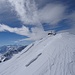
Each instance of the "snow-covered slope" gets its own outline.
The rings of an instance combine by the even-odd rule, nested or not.
[[[67,33],[62,33],[58,34],[54,36],[47,36],[44,38],[31,44],[25,48],[22,52],[16,55],[11,59],[7,61],[4,63],[0,63],[0,75],[75,75],[75,35],[74,35]]]

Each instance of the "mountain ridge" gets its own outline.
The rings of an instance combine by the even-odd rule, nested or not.
[[[25,47],[26,47],[28,46],[15,45],[8,45],[0,47],[0,62],[3,62],[10,59],[10,57],[11,59],[13,55],[18,53],[22,51]]]

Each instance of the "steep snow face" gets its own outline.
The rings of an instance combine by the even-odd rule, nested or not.
[[[0,75],[75,75],[75,35],[74,35],[67,33],[62,33],[58,34],[54,36],[47,36],[44,38],[31,44],[24,49],[23,51],[16,55],[11,59],[7,61],[4,63],[0,63]]]

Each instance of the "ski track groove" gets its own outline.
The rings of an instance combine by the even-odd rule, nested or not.
[[[49,72],[50,70],[49,75],[74,75],[73,67],[73,63],[75,62],[75,60],[73,61],[73,59],[71,61],[71,57],[72,58],[74,58],[70,56],[73,54],[74,54],[72,50],[75,49],[71,46],[69,45],[72,45],[67,43],[65,44],[66,43],[60,45],[59,43],[59,47],[57,44],[58,48],[56,49],[58,49],[57,51],[54,47],[53,49],[54,49],[51,55],[50,56],[47,51],[47,55],[48,54],[47,56],[48,58],[35,72],[31,75],[36,75],[34,74],[38,73],[39,70],[42,70],[43,71],[44,70],[46,74],[47,71],[47,67]],[[44,43],[46,41],[43,42],[43,40],[45,40],[48,38],[49,39],[53,39],[51,38],[45,37],[47,38],[40,41],[39,40],[38,44],[34,44],[33,46],[33,44],[28,48],[29,49],[24,52],[25,53],[20,54],[20,56],[18,56],[14,63],[11,63],[11,66],[4,68],[4,71],[0,72],[1,74],[2,75],[10,74],[14,71],[17,71],[15,70],[19,67],[17,66],[21,67],[26,65],[26,62],[24,61],[28,61],[33,60],[33,55],[34,57],[33,52],[35,53],[35,57],[36,59],[36,55],[37,55],[35,51],[38,49],[34,50],[32,49],[36,48],[36,47],[40,42],[40,44]],[[43,44],[44,48],[43,46],[43,49],[39,50],[39,52],[44,50],[47,48],[45,47],[49,45],[57,39],[58,38],[55,38],[52,40],[47,44]],[[22,58],[25,57],[23,60],[16,64],[15,63],[16,61],[17,63],[19,59],[20,60]],[[45,75],[41,72],[39,72],[39,75]],[[9,72],[9,68],[10,69],[13,68],[12,71]],[[70,74],[68,74],[67,68],[69,70]],[[28,59],[26,58],[31,57],[31,60],[30,58]],[[68,49],[72,49],[70,50],[68,52]],[[69,39],[68,39],[69,41],[71,40]],[[21,56],[22,54],[24,56]],[[60,71],[60,72],[57,71],[61,70]],[[50,61],[53,60],[52,62]],[[62,40],[61,42],[63,42]],[[63,48],[64,46],[64,50]],[[43,66],[43,70],[42,69]],[[46,69],[44,69],[45,67]]]

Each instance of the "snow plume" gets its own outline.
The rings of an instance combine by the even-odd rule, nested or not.
[[[26,40],[34,40],[32,41],[40,39],[46,36],[48,32],[47,30],[46,32],[41,29],[42,28],[34,27],[36,28],[32,28],[32,32],[29,39],[28,37]]]

